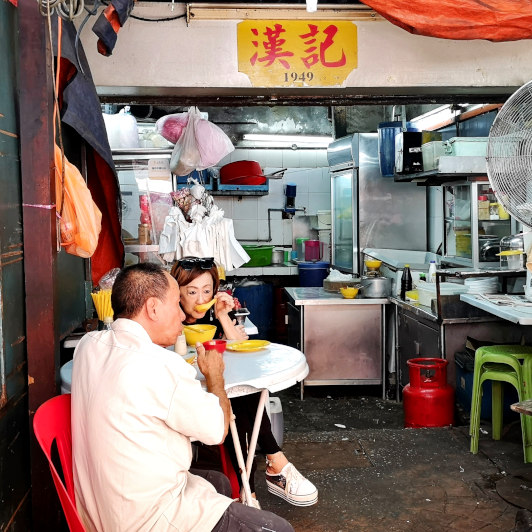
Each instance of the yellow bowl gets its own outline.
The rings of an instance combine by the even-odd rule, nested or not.
[[[189,346],[194,346],[198,342],[202,343],[213,339],[216,332],[217,327],[213,325],[205,324],[196,324],[192,325],[186,325],[183,330],[185,335],[186,341]]]
[[[339,289],[343,297],[349,299],[355,298],[358,293],[359,289],[360,288],[350,287],[343,287]]]
[[[381,266],[382,262],[383,261],[377,260],[366,260],[365,263],[368,268],[378,268]]]

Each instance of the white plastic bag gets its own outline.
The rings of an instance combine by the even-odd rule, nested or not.
[[[173,150],[170,163],[170,169],[176,176],[184,176],[195,170],[201,171],[214,165],[235,149],[232,142],[222,129],[207,120],[201,118],[201,114],[197,107],[190,107],[187,114],[188,118],[187,123]],[[180,121],[184,121],[181,116]]]
[[[196,136],[195,134],[197,122],[201,119],[201,115],[196,107],[191,107],[188,112],[189,118],[186,126],[182,134],[173,149],[170,162],[170,169],[176,176],[185,176],[197,169],[204,169],[201,166],[201,158],[196,141]]]
[[[134,116],[130,114],[130,107],[126,106],[116,114],[111,115],[103,113],[103,115],[109,142],[111,149],[127,149],[139,147],[139,136],[137,122]]]

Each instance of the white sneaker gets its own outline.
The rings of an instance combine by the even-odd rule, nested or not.
[[[269,492],[282,498],[288,502],[296,506],[309,506],[315,504],[318,500],[318,491],[316,487],[297,470],[293,464],[289,462],[283,468],[280,473],[273,475],[266,473],[266,481]]]

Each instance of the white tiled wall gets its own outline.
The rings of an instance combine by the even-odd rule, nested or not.
[[[217,165],[220,167],[231,162],[242,160],[251,160],[259,162],[265,175],[286,168],[283,179],[269,179],[269,194],[257,197],[251,196],[238,197],[214,196],[215,203],[224,210],[226,218],[233,218],[236,239],[250,243],[268,239],[268,209],[283,208],[285,204],[284,187],[285,183],[295,183],[297,187],[295,206],[299,208],[306,207],[306,213],[296,212],[296,217],[316,215],[318,210],[330,210],[330,180],[326,154],[326,150],[256,149],[237,149]],[[294,235],[293,228],[295,220],[282,220],[282,212],[271,212],[271,245],[292,246]],[[298,232],[297,236],[305,236]]]

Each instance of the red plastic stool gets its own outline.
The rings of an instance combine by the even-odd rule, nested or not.
[[[227,476],[230,481],[232,492],[232,499],[239,499],[240,495],[240,486],[238,480],[237,474],[234,469],[228,452],[224,444],[219,445],[220,456],[222,468],[223,473]]]

